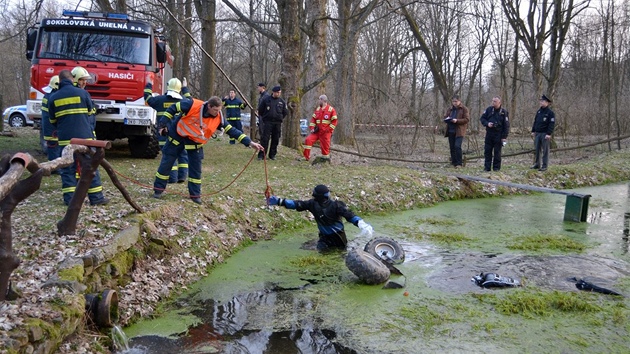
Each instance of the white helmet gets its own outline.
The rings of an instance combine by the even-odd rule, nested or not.
[[[44,92],[49,93],[53,91],[51,90],[55,90],[59,88],[59,77],[60,76],[56,75],[52,77],[51,78],[49,84],[42,89]]]
[[[88,79],[88,80],[92,78],[88,72],[87,70],[80,66],[76,66],[78,67],[73,68],[71,72],[74,79],[74,82],[76,82],[80,79]]]
[[[168,81],[167,86],[167,91],[166,95],[170,96],[177,99],[182,99],[182,97],[180,94],[182,86],[182,84],[180,80],[176,78],[172,78]]]

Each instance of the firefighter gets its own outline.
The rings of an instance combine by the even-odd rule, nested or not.
[[[236,94],[234,90],[229,90],[229,96],[223,97],[223,104],[226,110],[226,114],[228,123],[237,129],[243,131],[241,119],[241,110],[246,108],[246,106],[240,99],[236,97]],[[229,138],[229,143],[234,145],[237,141],[233,138]]]
[[[93,103],[89,94],[86,90],[74,86],[72,72],[63,69],[59,74],[59,89],[49,97],[48,104],[49,120],[56,129],[60,148],[69,145],[72,138],[94,139],[93,128],[88,116],[94,109]],[[77,187],[76,160],[72,165],[61,169],[62,188],[64,204],[69,205]],[[104,197],[98,168],[88,190],[88,197],[91,205],[104,205],[110,201]]]
[[[58,141],[57,132],[50,121],[48,109],[48,98],[59,89],[59,76],[55,75],[50,79],[49,84],[42,89],[45,93],[45,94],[42,100],[42,116],[41,125],[42,135],[47,147],[47,155],[49,162],[61,156],[61,149]]]
[[[328,103],[328,99],[326,95],[321,95],[318,102],[318,106],[313,114],[309,125],[310,133],[306,138],[305,141],[303,154],[306,161],[310,160],[310,155],[313,144],[319,140],[322,155],[321,158],[329,162],[330,160],[330,146],[332,134],[337,124],[337,114],[335,109]]]
[[[146,104],[156,110],[157,121],[159,122],[168,107],[175,103],[179,102],[183,99],[193,99],[187,86],[187,81],[184,77],[182,82],[177,78],[172,78],[168,81],[166,94],[153,96],[152,87],[153,81],[148,77],[144,92],[144,97]],[[182,150],[173,165],[169,176],[168,183],[182,183],[186,181],[188,173],[188,156],[186,150]],[[159,144],[162,150],[168,137],[158,134],[158,138]]]
[[[73,68],[71,72],[74,80],[74,85],[81,89],[85,89],[89,80],[93,79],[86,69],[80,66],[76,66],[78,67]],[[95,127],[96,129],[96,117],[95,119],[96,111],[96,105],[92,104],[93,108],[92,111],[89,112],[88,117],[92,128],[93,134],[96,138]]]
[[[307,210],[311,212],[317,224],[319,232],[319,239],[317,243],[317,250],[321,252],[333,249],[338,249],[345,250],[347,245],[347,238],[344,229],[344,225],[342,221],[342,217],[360,229],[362,234],[372,235],[373,231],[372,226],[367,223],[349,209],[344,202],[330,199],[330,189],[325,185],[317,185],[314,189],[312,193],[313,198],[308,200],[292,200],[271,196],[266,202],[271,205],[283,206],[288,209],[294,209],[297,211],[303,211]]]
[[[183,100],[170,106],[160,120],[160,134],[167,136],[167,141],[162,151],[162,158],[154,182],[154,198],[161,198],[167,185],[168,175],[175,160],[182,150],[187,150],[189,159],[189,173],[188,184],[189,196],[194,203],[201,204],[201,179],[203,146],[212,137],[216,130],[222,128],[224,132],[246,146],[260,151],[264,148],[259,144],[254,142],[242,132],[225,123],[221,114],[222,102],[221,98],[213,95],[208,101],[202,101],[197,99]]]

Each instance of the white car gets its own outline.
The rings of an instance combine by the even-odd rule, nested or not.
[[[19,106],[14,106],[6,108],[3,114],[3,119],[5,123],[12,127],[18,127],[31,126],[35,123],[31,120],[30,120],[26,114],[26,105],[17,105]]]

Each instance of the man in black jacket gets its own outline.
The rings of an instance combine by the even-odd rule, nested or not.
[[[281,86],[275,86],[272,90],[272,95],[263,98],[258,107],[258,112],[261,117],[262,130],[261,143],[265,150],[258,153],[258,160],[262,160],[264,157],[266,152],[269,151],[269,159],[274,160],[277,153],[277,148],[280,138],[283,118],[288,114],[287,104],[281,97]],[[271,144],[269,147],[269,141],[271,138]]]
[[[548,166],[548,159],[549,147],[555,124],[555,114],[549,107],[552,100],[543,94],[540,100],[540,109],[537,111],[531,132],[533,139],[534,137],[535,153],[535,162],[531,169],[539,169],[539,171],[546,171]],[[540,164],[541,154],[542,152],[542,165]]]
[[[492,105],[486,109],[480,118],[481,123],[486,129],[486,133],[484,147],[484,155],[485,159],[484,166],[484,171],[488,171],[492,168],[493,171],[499,171],[501,167],[501,152],[503,145],[506,141],[510,127],[509,123],[508,112],[501,104],[501,97],[495,96],[492,101]]]

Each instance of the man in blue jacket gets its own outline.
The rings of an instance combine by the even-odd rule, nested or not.
[[[501,105],[501,99],[498,95],[492,98],[492,105],[486,109],[480,118],[481,123],[486,129],[486,134],[484,144],[484,171],[488,171],[492,168],[493,171],[499,171],[501,168],[501,151],[510,131],[509,118],[509,112]]]
[[[238,130],[243,131],[241,119],[241,110],[245,108],[245,104],[237,97],[234,90],[229,90],[229,96],[223,97],[223,104],[226,110],[227,123]],[[230,136],[229,143],[234,145],[236,142],[236,140]]]
[[[45,93],[45,94],[42,100],[42,113],[41,126],[43,138],[45,140],[47,148],[47,155],[49,162],[61,156],[61,149],[59,146],[57,134],[56,130],[50,122],[48,108],[48,98],[59,89],[59,76],[55,75],[50,80],[49,84],[42,89]]]
[[[70,144],[71,138],[94,139],[92,124],[88,116],[94,109],[93,103],[89,93],[85,90],[74,86],[72,72],[63,69],[59,74],[59,89],[49,97],[48,104],[49,120],[57,130],[59,145],[61,149]],[[77,187],[76,161],[72,165],[61,169],[63,201],[68,206]],[[91,205],[104,205],[110,201],[104,197],[99,173],[97,169],[88,190],[88,197]]]
[[[531,169],[539,169],[539,171],[546,171],[548,166],[548,158],[550,142],[555,126],[555,114],[549,106],[553,102],[544,93],[540,99],[540,109],[537,111],[532,128],[531,133],[534,139],[535,149],[535,162]],[[542,158],[542,165],[541,162],[541,156]]]
[[[167,84],[167,90],[166,94],[153,96],[152,87],[153,81],[148,78],[144,91],[144,99],[147,104],[156,110],[156,120],[159,122],[168,108],[173,104],[179,102],[183,99],[191,99],[191,95],[187,86],[187,80],[183,77],[183,82],[176,78],[171,78]],[[187,150],[182,150],[174,163],[168,179],[168,183],[181,183],[185,182],[188,175],[188,170],[189,164]],[[168,137],[158,134],[158,138],[159,144],[162,150],[166,142]]]

